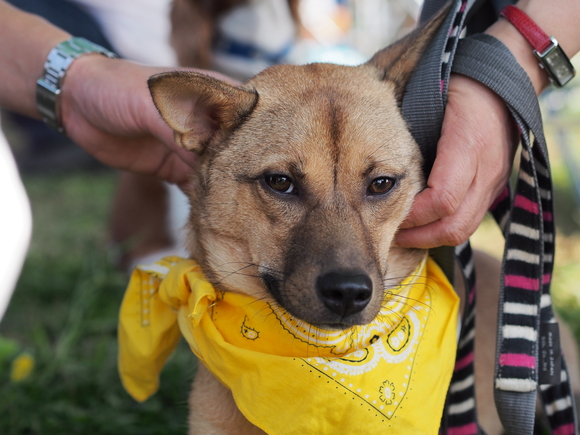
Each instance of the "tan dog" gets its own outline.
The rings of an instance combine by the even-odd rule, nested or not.
[[[320,64],[270,67],[239,88],[199,74],[178,72],[154,76],[149,83],[153,98],[164,120],[174,129],[177,142],[200,157],[189,188],[191,206],[189,251],[211,283],[220,291],[242,293],[275,302],[297,318],[314,325],[340,329],[369,323],[377,315],[387,290],[396,286],[415,269],[425,252],[418,250],[397,248],[392,244],[398,228],[409,212],[414,197],[425,186],[421,154],[400,113],[399,106],[405,84],[444,16],[440,15],[424,27],[375,55],[368,63],[355,67]],[[248,422],[238,410],[229,391],[200,364],[191,396],[190,434],[245,434],[264,433]],[[491,397],[495,340],[494,320],[482,322],[488,328],[476,352],[486,363],[478,374],[489,387],[478,398],[483,405],[480,418],[491,434],[501,431]],[[489,310],[489,300],[480,306]],[[487,291],[492,299],[497,292]],[[480,274],[489,280],[489,272]]]

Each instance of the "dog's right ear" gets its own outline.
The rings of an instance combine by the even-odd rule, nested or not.
[[[198,153],[202,153],[208,143],[219,134],[227,134],[243,122],[246,117],[253,111],[258,99],[257,93],[232,86],[224,82],[202,74],[181,71],[158,74],[151,77],[147,82],[155,105],[166,123],[174,130],[176,142],[185,149]]]
[[[373,66],[382,71],[383,80],[387,80],[393,82],[395,86],[395,99],[400,103],[402,99],[407,82],[422,56],[429,46],[433,39],[436,33],[447,16],[451,7],[451,3],[447,3],[433,18],[404,37],[396,42],[375,54],[368,63]]]

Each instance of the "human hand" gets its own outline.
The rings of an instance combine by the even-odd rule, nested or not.
[[[412,209],[396,238],[396,243],[403,247],[429,248],[444,245],[455,246],[465,242],[477,228],[489,207],[506,185],[510,172],[517,143],[517,127],[503,101],[485,86],[465,76],[453,74],[450,79],[447,105],[435,161],[425,189],[416,198]]]
[[[152,175],[172,183],[182,184],[187,181],[195,162],[194,154],[183,149],[174,142],[173,132],[162,119],[153,104],[147,85],[147,80],[151,75],[170,70],[166,68],[149,67],[123,60],[112,60],[100,55],[88,55],[75,60],[67,72],[61,95],[61,119],[67,135],[92,156],[108,166],[141,174]],[[208,71],[199,71],[224,80],[234,81],[219,74]]]
[[[517,142],[517,129],[505,105],[498,96],[481,84],[464,76],[452,75],[449,84],[448,101],[435,161],[427,183],[427,188],[417,196],[412,210],[395,240],[400,246],[426,248],[444,245],[455,246],[467,240],[477,227],[488,209],[507,182]],[[580,2],[557,0],[558,5],[537,0],[521,0],[516,4],[550,35],[556,35],[561,45],[565,47],[571,57],[580,50],[579,28],[573,21],[580,11]],[[498,38],[512,53],[528,75],[538,95],[549,85],[547,74],[539,67],[531,46],[511,23],[500,19],[484,32]]]

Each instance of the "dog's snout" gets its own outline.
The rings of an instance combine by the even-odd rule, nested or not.
[[[330,272],[319,277],[317,281],[317,292],[319,297],[323,303],[328,309],[344,318],[349,315],[358,313],[364,309],[370,301],[372,296],[372,282],[369,276],[364,273]]]

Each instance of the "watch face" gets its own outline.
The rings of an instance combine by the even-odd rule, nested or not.
[[[564,52],[563,52],[559,46],[556,46],[540,59],[551,77],[555,81],[558,86],[563,86],[574,77],[575,73],[574,69]]]

